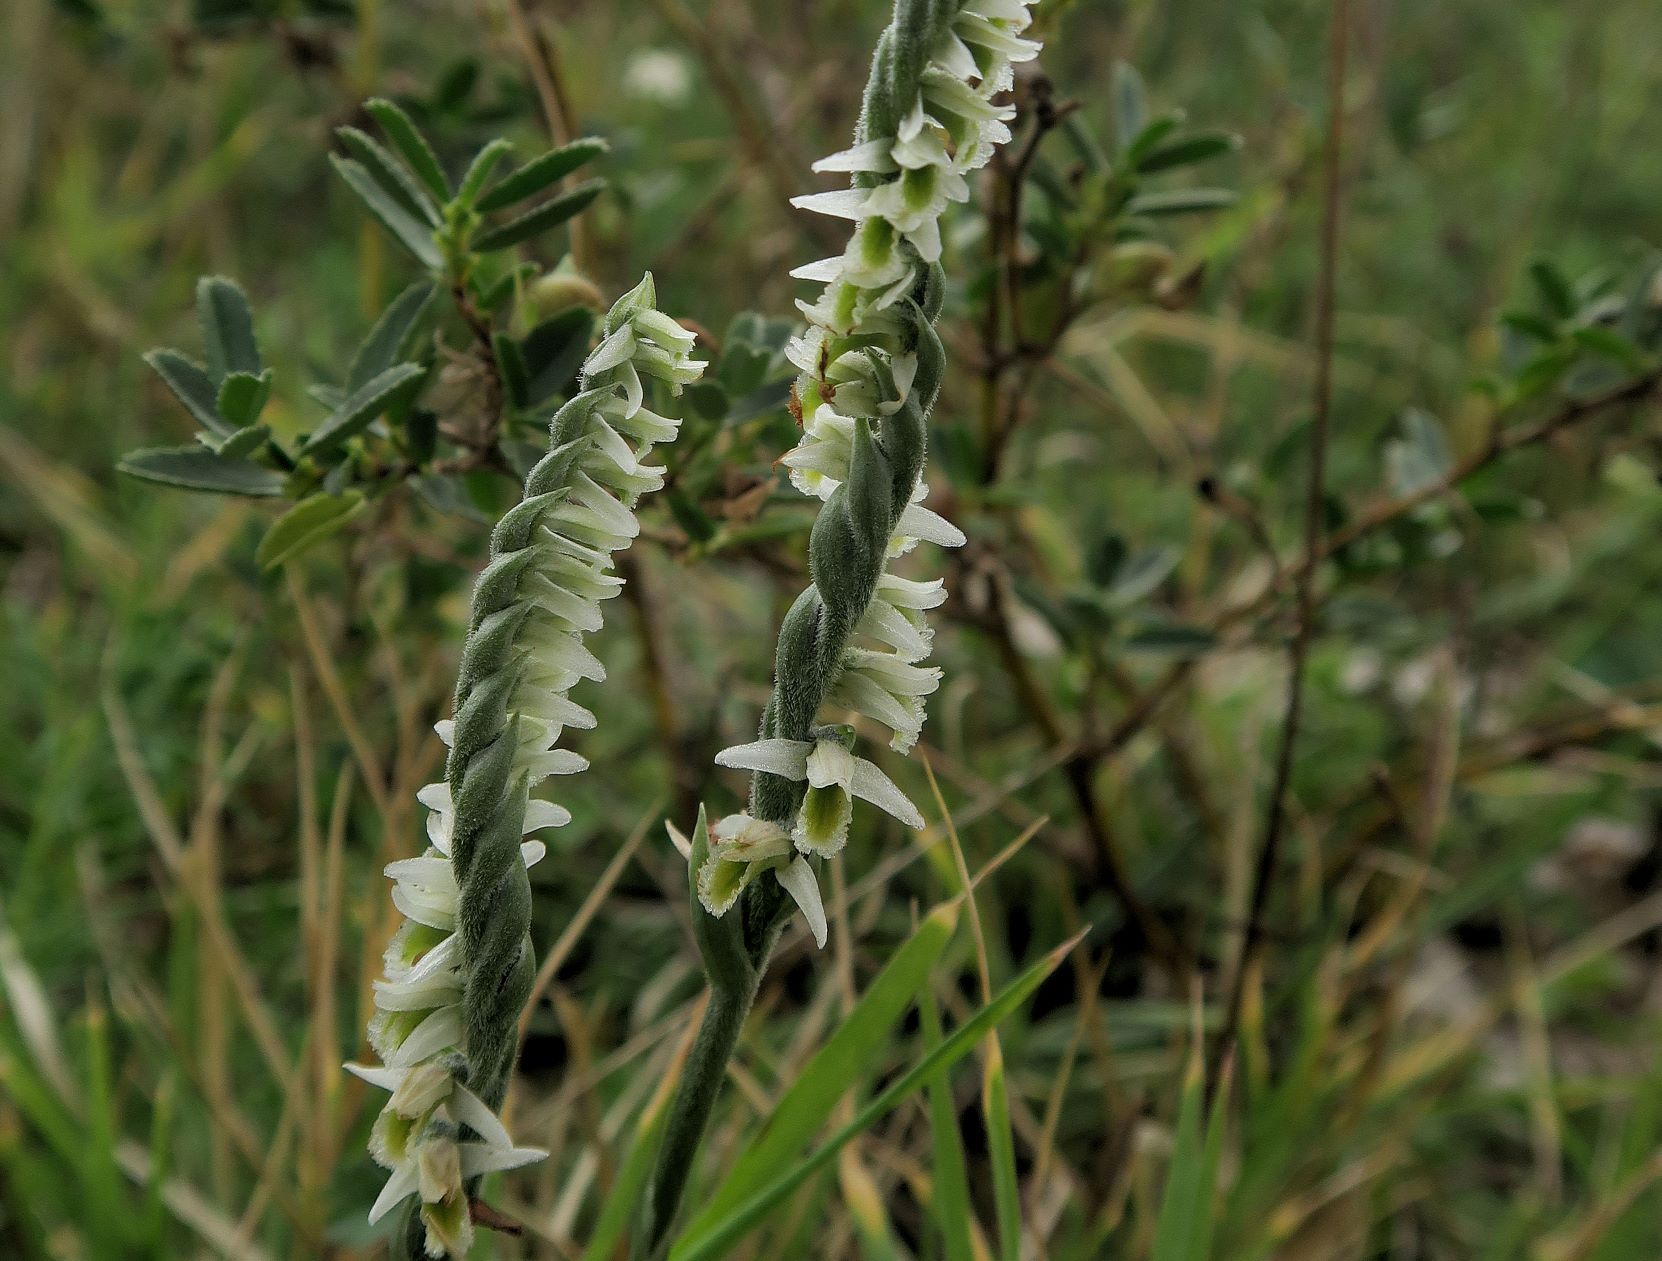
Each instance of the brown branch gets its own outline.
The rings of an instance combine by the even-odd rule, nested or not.
[[[1216,1044],[1215,1062],[1218,1067],[1233,1049],[1249,978],[1259,970],[1264,938],[1264,918],[1286,828],[1287,806],[1295,749],[1301,725],[1308,652],[1314,636],[1316,613],[1315,573],[1323,547],[1323,518],[1332,396],[1333,333],[1341,198],[1341,166],[1349,0],[1336,0],[1331,16],[1327,90],[1328,126],[1324,156],[1323,208],[1315,318],[1316,368],[1313,390],[1313,413],[1304,517],[1304,563],[1296,574],[1297,618],[1289,653],[1289,676],[1284,713],[1266,819],[1251,886],[1248,918],[1229,991],[1225,1019]]]

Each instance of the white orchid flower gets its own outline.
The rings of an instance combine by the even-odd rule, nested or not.
[[[803,853],[829,858],[845,846],[855,797],[870,802],[912,828],[922,828],[925,822],[917,809],[884,772],[868,760],[857,758],[838,740],[799,741],[774,738],[728,748],[717,755],[716,762],[720,766],[778,775],[787,779],[808,781],[808,788],[790,834],[795,847]]]

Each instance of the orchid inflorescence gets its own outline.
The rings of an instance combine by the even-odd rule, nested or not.
[[[449,750],[445,781],[421,789],[429,846],[421,856],[389,864],[393,901],[406,918],[387,948],[368,1036],[382,1066],[347,1065],[357,1076],[392,1093],[371,1134],[371,1155],[392,1172],[369,1215],[373,1223],[412,1194],[419,1198],[404,1235],[407,1254],[465,1257],[472,1235],[468,1188],[480,1175],[540,1160],[545,1152],[514,1146],[498,1116],[516,1046],[518,1020],[533,981],[528,868],[545,855],[544,843],[526,836],[570,821],[569,811],[528,795],[546,777],[582,771],[586,760],[557,744],[564,728],[592,728],[595,716],[568,696],[579,680],[603,680],[606,671],[581,640],[601,625],[600,602],[618,594],[624,580],[611,572],[611,558],[640,532],[631,508],[642,494],[663,486],[664,469],[645,462],[651,447],[674,439],[680,422],[644,407],[644,377],[663,381],[673,394],[699,378],[705,364],[691,357],[695,336],[658,311],[650,274],[606,315],[602,340],[585,361],[579,392],[551,418],[551,448],[526,478],[523,496],[493,530],[490,561],[476,584],[452,719],[436,728]]]
[[[921,0],[900,3],[876,54],[855,145],[814,165],[815,171],[852,173],[852,188],[794,198],[800,208],[855,221],[845,253],[798,268],[792,276],[825,285],[815,302],[797,302],[809,324],[786,348],[799,373],[795,388],[803,438],[783,459],[798,490],[825,502],[810,541],[811,585],[792,607],[781,630],[773,693],[757,741],[720,752],[718,765],[753,771],[750,809],[716,822],[696,885],[702,906],[713,916],[724,916],[764,870],[801,907],[822,946],[827,930],[811,859],[832,856],[846,843],[854,798],[870,802],[912,828],[924,826],[918,810],[872,762],[854,755],[852,728],[819,724],[821,706],[854,711],[890,729],[892,749],[907,754],[922,731],[926,697],[939,687],[940,669],[924,665],[933,637],[924,614],[947,598],[941,580],[916,581],[890,574],[887,564],[924,541],[953,548],[966,542],[958,528],[924,506],[925,422],[940,386],[945,357],[933,327],[941,297],[941,216],[947,205],[970,197],[965,175],[987,164],[996,146],[1009,140],[1014,108],[1000,98],[1013,85],[1013,64],[1036,57],[1039,43],[1023,37],[1031,18],[1024,0]]]

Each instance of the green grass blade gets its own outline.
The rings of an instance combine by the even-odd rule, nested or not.
[[[936,1073],[961,1059],[987,1032],[1016,1010],[1057,966],[1077,942],[1069,941],[1034,964],[930,1053],[868,1103],[817,1150],[765,1184],[709,1228],[696,1235],[690,1234],[670,1252],[671,1261],[710,1261],[723,1256],[778,1203],[828,1164],[848,1141],[872,1125]]]
[[[933,1201],[931,1207],[942,1241],[944,1261],[975,1261],[970,1231],[973,1214],[968,1187],[967,1166],[948,1071],[939,1071],[927,1084],[933,1155]],[[926,992],[920,1004],[920,1014],[926,1052],[933,1052],[942,1042],[940,1019],[933,992]]]
[[[1207,1261],[1211,1250],[1214,1192],[1225,1126],[1225,1106],[1229,1093],[1229,1068],[1226,1062],[1210,1114],[1206,1115],[1202,1044],[1198,1037],[1184,1077],[1173,1152],[1150,1255],[1152,1261]]]
[[[848,1016],[804,1068],[751,1144],[736,1160],[730,1172],[687,1231],[701,1234],[745,1200],[747,1192],[764,1181],[770,1172],[797,1158],[831,1114],[836,1102],[868,1072],[871,1059],[919,992],[926,986],[928,975],[953,935],[962,903],[955,901],[936,907],[872,982]]]
[[[987,1038],[982,1100],[993,1182],[1000,1261],[1020,1261],[1021,1213],[1020,1195],[1003,1055],[996,1031],[991,1031]]]

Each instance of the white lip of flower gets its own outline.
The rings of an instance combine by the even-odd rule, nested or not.
[[[807,780],[809,787],[790,834],[797,850],[828,858],[841,850],[846,843],[854,797],[867,801],[914,829],[924,828],[924,820],[914,805],[874,763],[856,756],[835,740],[803,741],[771,738],[729,748],[715,756],[719,766],[778,775],[791,780]]]
[[[801,493],[826,499],[840,482],[847,479],[857,421],[839,413],[827,404],[821,404],[809,419],[799,443],[782,457],[780,462],[791,470],[791,482]]]
[[[741,892],[756,878],[769,869],[801,909],[820,948],[827,941],[827,922],[814,873],[804,857],[792,855],[792,841],[786,832],[776,824],[740,813],[721,818],[711,829],[714,841],[695,879],[700,902],[711,915],[719,918],[732,908]]]

